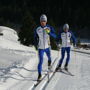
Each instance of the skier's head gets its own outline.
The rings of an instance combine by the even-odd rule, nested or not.
[[[44,22],[42,21],[47,22],[47,16],[44,14],[43,13],[40,17],[40,22]]]
[[[68,24],[64,24],[63,29],[65,32],[68,32],[69,28],[69,25]]]
[[[44,14],[43,13],[40,17],[40,20],[41,26],[46,26],[47,20],[47,16]]]

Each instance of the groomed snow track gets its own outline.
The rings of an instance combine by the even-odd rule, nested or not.
[[[34,85],[30,88],[28,90],[38,90],[38,87],[40,87],[41,86],[41,88],[39,88],[39,90],[46,90],[46,89],[48,85],[52,79],[55,74],[55,72],[54,71],[58,63],[58,62],[57,62],[58,60],[57,61],[58,57],[54,61],[52,65],[55,65],[54,67],[55,67],[53,71],[53,73],[51,73],[49,78],[49,82],[48,81],[47,75],[45,75],[44,79],[35,88]],[[90,55],[90,53],[88,52],[79,51],[79,50],[70,50],[74,52],[78,52],[79,53]],[[56,64],[56,65],[55,65]],[[52,66],[53,67],[53,66]]]

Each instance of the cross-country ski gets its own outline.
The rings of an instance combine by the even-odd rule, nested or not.
[[[62,69],[55,72],[60,72],[60,73],[72,76],[76,76],[69,71],[69,70]]]

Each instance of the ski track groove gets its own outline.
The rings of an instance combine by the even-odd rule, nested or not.
[[[47,73],[44,77],[44,79],[35,87],[34,88],[35,83],[30,89],[27,90],[35,90],[40,84],[47,76]],[[43,89],[42,89],[42,85],[40,90],[44,90],[45,90],[45,86],[47,86],[46,82],[47,84],[48,83],[48,79],[47,82],[46,80],[44,81],[45,85],[43,83]],[[58,58],[57,56],[53,62],[52,66],[51,67],[52,70],[53,66],[57,60]]]
[[[55,73],[51,75],[49,83],[47,80],[45,84],[44,86],[43,84],[43,88],[39,90],[46,90],[47,87],[50,82],[54,76],[56,72]],[[73,86],[72,86],[71,85],[66,88],[68,89],[63,88],[62,90],[71,90],[72,87],[75,89],[73,90],[77,90],[76,86],[73,85]],[[85,54],[85,56],[88,55],[90,55],[90,53],[83,52],[79,51],[71,50],[74,52],[82,53],[79,55],[83,54],[81,55]],[[34,89],[33,88],[33,90],[34,90]]]

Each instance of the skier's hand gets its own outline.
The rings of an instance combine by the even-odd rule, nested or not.
[[[59,45],[61,44],[57,44],[57,49],[59,50],[61,46]]]
[[[39,47],[35,46],[35,49],[38,50],[38,48]]]
[[[48,35],[50,33],[50,29],[46,28],[45,31]]]
[[[76,47],[76,44],[73,44],[74,49],[76,49],[77,45]]]

